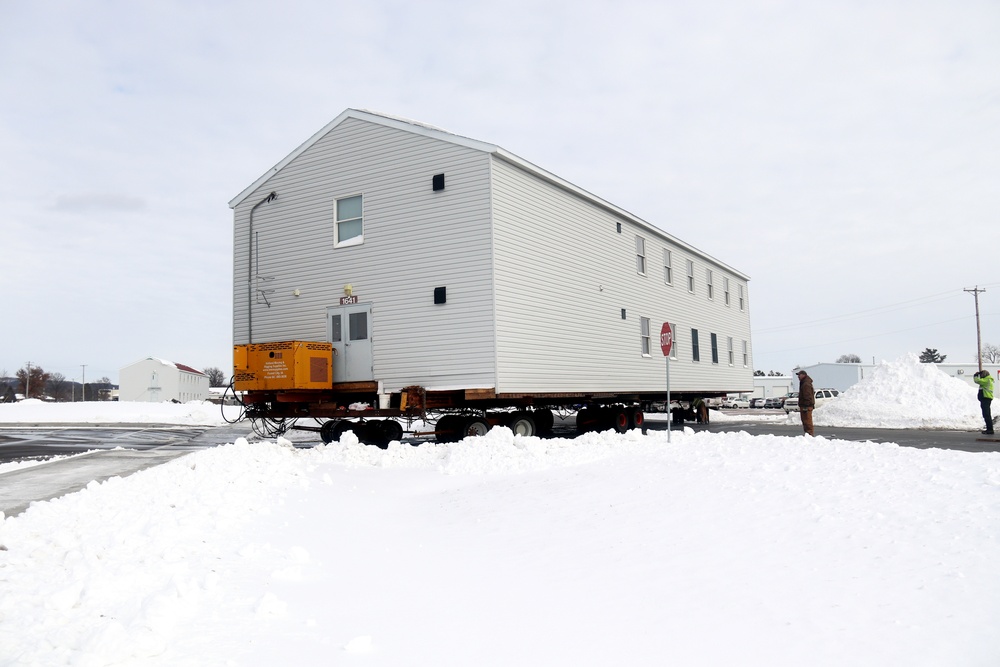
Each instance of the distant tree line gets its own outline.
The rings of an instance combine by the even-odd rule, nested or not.
[[[48,373],[40,366],[32,365],[17,370],[13,377],[9,377],[6,370],[0,372],[0,400],[9,399],[16,393],[28,398],[46,399],[59,402],[111,400],[111,391],[115,388],[108,377],[102,377],[94,381],[83,384],[67,379],[61,372]]]

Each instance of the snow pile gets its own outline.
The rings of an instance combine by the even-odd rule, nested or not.
[[[907,354],[891,364],[884,362],[875,368],[871,375],[849,388],[837,398],[814,410],[814,421],[817,426],[907,429],[919,428],[928,429],[977,430],[984,426],[977,396],[977,389],[963,381],[949,376],[932,364],[920,362],[917,354]]]
[[[236,420],[240,413],[240,406],[222,406],[205,401],[193,401],[186,403],[163,402],[159,403],[105,401],[89,402],[49,403],[34,399],[27,399],[18,403],[0,404],[0,424],[136,424],[140,423],[194,426],[218,426],[226,423],[222,413],[230,420]]]
[[[288,441],[249,444],[243,439],[32,507],[0,525],[0,664],[271,665],[275,664],[458,665],[738,664],[743,665],[1000,665],[1000,647],[993,639],[1000,612],[1000,453],[975,454],[813,438],[679,431],[668,444],[665,433],[589,434],[574,441],[515,437],[508,429],[495,429],[486,437],[449,444],[363,446],[349,433],[341,443],[296,450]]]

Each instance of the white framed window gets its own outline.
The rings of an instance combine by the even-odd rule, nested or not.
[[[734,342],[732,337],[727,337],[728,364],[731,367],[735,365],[734,350]]]
[[[706,276],[707,294],[709,300],[714,300],[714,292],[713,277],[713,273],[711,269],[706,269]]]
[[[693,294],[695,290],[694,268],[694,264],[692,260],[687,260],[687,269],[688,291]]]
[[[699,334],[697,329],[691,328],[692,350],[692,360],[696,362],[700,361]]]
[[[640,320],[640,327],[641,349],[643,356],[651,356],[650,324],[649,318],[641,317]]]
[[[710,333],[711,351],[712,364],[719,364],[718,337],[716,333]]]
[[[664,263],[664,274],[665,284],[672,285],[672,257],[670,249],[664,249],[663,261]]]
[[[730,306],[730,282],[728,277],[724,277],[724,285],[723,283],[724,291],[724,303],[726,307]]]
[[[636,239],[637,273],[641,275],[646,275],[646,265],[645,242],[643,237],[637,236]]]
[[[335,203],[335,247],[343,247],[363,244],[364,239],[363,210],[363,195],[357,195],[338,199]]]
[[[744,288],[742,284],[738,284],[738,291],[739,307],[740,311],[744,311]]]
[[[748,342],[744,340],[742,343],[742,347],[743,367],[747,368],[749,364],[748,359]]]

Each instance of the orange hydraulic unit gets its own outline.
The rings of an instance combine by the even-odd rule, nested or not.
[[[239,345],[234,346],[234,388],[238,391],[329,389],[332,385],[332,344],[327,342],[289,341]]]

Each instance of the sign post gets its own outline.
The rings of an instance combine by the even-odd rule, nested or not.
[[[669,322],[664,322],[661,328],[660,337],[660,341],[661,349],[666,360],[666,388],[667,396],[668,430],[668,444],[671,440],[671,424],[672,420],[670,394],[670,375],[669,368],[670,354],[673,342],[673,333]]]

